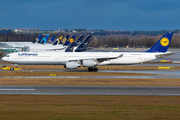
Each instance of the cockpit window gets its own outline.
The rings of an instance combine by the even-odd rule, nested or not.
[[[9,55],[4,56],[7,57],[9,57]]]

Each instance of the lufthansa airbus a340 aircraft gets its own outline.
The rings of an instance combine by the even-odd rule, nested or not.
[[[73,49],[73,46],[69,46],[70,51],[66,49],[66,52],[20,52],[8,54],[4,57],[1,59],[4,61],[16,64],[33,65],[64,65],[65,68],[70,69],[75,69],[81,66],[88,67],[88,71],[96,71],[99,69],[95,66],[108,65],[124,65],[141,63],[157,59],[162,57],[171,55],[176,53],[167,52],[173,33],[169,32],[166,33],[166,34],[162,36],[156,44],[148,50],[144,52],[101,52],[103,53],[95,52],[73,52],[72,47]],[[73,43],[69,44],[72,45],[72,44]]]

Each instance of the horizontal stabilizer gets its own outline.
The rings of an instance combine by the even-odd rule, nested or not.
[[[177,53],[166,53],[164,54],[156,55],[156,57],[157,59],[168,56],[175,54]]]
[[[87,50],[90,50],[94,48],[92,47],[87,47],[86,51]]]

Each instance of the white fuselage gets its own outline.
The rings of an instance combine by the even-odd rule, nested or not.
[[[107,60],[99,63],[98,65],[117,65],[130,64],[134,64],[141,63],[157,59],[156,55],[162,55],[167,53],[156,53],[138,52],[134,52],[136,53],[130,52],[88,52],[19,52],[17,53],[13,53],[9,54],[2,58],[2,60],[8,62],[16,64],[35,65],[65,65],[67,61],[68,62],[70,61],[89,60],[95,60],[99,58],[107,58],[118,57],[118,56],[123,54],[123,56],[119,58]]]
[[[3,42],[14,47],[29,47],[29,52],[33,52],[44,51],[50,51],[61,50],[65,51],[63,50],[67,47],[66,46],[58,45],[47,44],[43,44],[28,42]]]

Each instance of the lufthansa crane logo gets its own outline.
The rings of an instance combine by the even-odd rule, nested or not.
[[[161,39],[160,44],[165,47],[169,45],[169,39],[165,37]]]
[[[70,41],[70,43],[74,42],[74,39],[71,38],[69,41]]]

